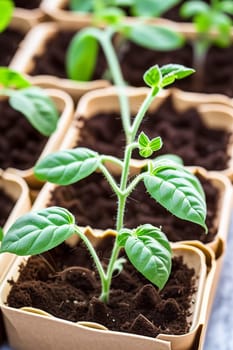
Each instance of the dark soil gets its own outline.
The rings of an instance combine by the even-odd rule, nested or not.
[[[25,0],[13,0],[14,3],[16,7],[27,9],[34,9],[39,7],[42,0],[29,0],[31,1]]]
[[[8,66],[14,55],[19,47],[20,42],[22,41],[25,35],[25,34],[17,30],[12,29],[8,28],[4,32],[0,33],[0,48],[1,46],[0,55],[0,66]]]
[[[5,192],[3,188],[0,188],[0,209],[1,207],[0,214],[0,227],[3,227],[6,221],[9,216],[11,211],[13,208],[15,204],[15,201]]]
[[[124,271],[113,277],[110,299],[107,305],[103,304],[98,298],[100,291],[99,279],[94,270],[93,264],[86,250],[82,245],[73,248],[63,245],[51,251],[51,257],[56,267],[56,273],[51,273],[44,261],[39,256],[31,257],[25,268],[22,265],[20,278],[17,283],[12,282],[12,288],[7,301],[10,306],[18,308],[25,306],[30,306],[40,308],[58,317],[71,321],[91,321],[100,323],[112,330],[134,333],[154,337],[160,333],[181,334],[188,332],[190,326],[186,319],[190,314],[190,307],[194,290],[194,270],[187,267],[182,261],[182,257],[173,258],[172,272],[168,282],[163,290],[159,292],[157,288],[151,284],[127,262],[124,266]],[[111,238],[106,238],[98,248],[98,253],[104,265],[108,260]]]
[[[216,221],[220,196],[219,190],[208,180],[200,178],[202,184],[206,195],[207,207],[207,220],[208,234],[206,235],[201,227],[195,224],[181,220],[172,215],[152,199],[146,191],[143,183],[140,183],[129,198],[126,206],[125,223],[124,227],[135,228],[142,224],[149,223],[157,227],[161,226],[163,231],[167,236],[170,241],[193,240],[199,240],[205,243],[212,241],[217,233],[217,225]],[[64,207],[71,211],[75,216],[77,221],[80,226],[90,226],[94,228],[102,229],[115,228],[116,212],[116,199],[111,190],[107,182],[100,173],[95,173],[76,184],[63,187],[61,186],[52,191],[50,200],[47,206],[59,206]]]
[[[41,153],[48,139],[48,138],[42,135],[32,127],[24,116],[20,113],[12,109],[9,105],[7,101],[1,101],[0,106],[0,168],[4,169],[11,167],[23,170],[27,169],[33,166]]]
[[[179,156],[183,159],[185,165],[195,165],[202,166],[209,170],[221,170],[226,169],[229,160],[228,149],[231,139],[231,134],[222,129],[211,129],[204,124],[198,111],[193,108],[179,113],[175,108],[172,101],[172,97],[168,97],[156,112],[148,113],[141,125],[140,130],[142,130],[151,138],[161,135],[163,142],[163,147],[156,155],[173,153]],[[124,138],[120,117],[118,113],[100,113],[91,118],[86,119],[82,118],[77,122],[78,126],[83,126],[80,136],[80,140],[77,146],[87,147],[93,149],[101,154],[108,154],[116,156],[119,158],[123,158]],[[136,150],[133,155],[134,158],[141,158]]]
[[[169,63],[178,63],[191,67],[193,66],[192,55],[192,48],[188,44],[183,48],[167,52],[160,52],[142,48],[130,42],[126,42],[118,51],[119,58],[125,79],[130,85],[137,86],[145,86],[142,78],[144,73],[147,69],[155,64],[163,65]],[[174,85],[188,91],[196,91],[212,93],[223,93],[233,98],[233,72],[232,68],[233,46],[229,48],[219,48],[215,47],[211,48],[208,54],[204,71],[209,73],[204,76],[198,87],[194,87],[193,76],[175,83]],[[67,77],[65,69],[65,53],[70,41],[75,32],[68,32],[60,31],[52,38],[48,39],[45,51],[47,54],[38,55],[34,57],[35,66],[30,74],[35,75],[45,74],[54,75],[63,78]],[[97,79],[101,78],[106,68],[106,63],[101,51],[97,63],[97,68],[92,79]]]

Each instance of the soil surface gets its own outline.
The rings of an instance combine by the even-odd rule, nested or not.
[[[163,141],[163,148],[153,156],[172,153],[180,156],[183,160],[185,165],[195,165],[202,166],[209,170],[221,170],[226,169],[229,159],[228,148],[231,143],[231,134],[222,129],[211,129],[204,124],[198,111],[193,108],[179,113],[175,108],[172,101],[172,97],[168,97],[160,107],[154,112],[147,113],[142,123],[139,131],[143,130],[150,138],[161,136]],[[124,142],[124,136],[121,122],[119,114],[115,113],[100,113],[88,119],[81,118],[77,123],[78,127],[82,127],[78,146],[90,148],[102,154],[108,154],[116,156],[119,158],[123,158]],[[136,150],[133,154],[134,158],[142,159]]]
[[[35,164],[45,145],[48,139],[48,138],[42,135],[36,130],[32,127],[24,116],[20,113],[12,109],[9,105],[7,101],[0,101],[0,106],[0,168],[4,169],[11,167],[23,170],[31,168]]]
[[[11,211],[13,208],[15,204],[15,201],[5,192],[3,188],[0,188],[0,209],[1,207],[0,214],[0,227],[3,227],[6,221],[9,216]]]
[[[192,51],[192,47],[188,44],[180,49],[167,52],[160,52],[142,48],[130,42],[125,42],[118,51],[118,54],[124,76],[127,83],[134,86],[146,86],[142,78],[144,73],[147,69],[155,64],[164,65],[172,62],[186,65],[193,68]],[[188,91],[198,91],[212,93],[223,93],[233,98],[233,72],[232,67],[233,45],[229,48],[222,48],[212,47],[208,53],[204,71],[209,71],[199,83],[199,87],[194,85],[194,81],[193,77],[186,78],[172,85]],[[47,41],[45,50],[46,54],[35,55],[34,59],[35,65],[30,74],[35,75],[45,74],[54,75],[63,78],[67,78],[65,67],[65,60],[66,50],[75,32],[69,32],[59,31],[55,36]],[[92,80],[101,78],[106,70],[106,63],[101,50],[100,52],[95,72]]]
[[[14,3],[16,7],[27,9],[34,9],[39,7],[42,0],[29,0],[31,1],[25,0],[13,0]]]
[[[199,240],[205,243],[212,241],[217,233],[217,222],[218,204],[220,199],[220,195],[219,191],[210,181],[200,177],[201,182],[206,196],[207,206],[207,217],[206,222],[208,229],[208,234],[205,234],[203,229],[198,225],[179,219],[172,215],[158,204],[146,191],[143,183],[141,182],[132,193],[126,204],[125,223],[124,227],[135,228],[140,225],[147,223],[160,227],[161,226],[163,231],[167,236],[170,241],[193,240]],[[109,185],[100,173],[95,173],[87,178],[75,184],[63,187],[59,186],[51,193],[51,197],[47,205],[50,206],[59,206],[64,207],[71,211],[75,216],[77,221],[80,226],[90,226],[94,228],[102,229],[115,228],[116,212],[116,199]]]
[[[21,274],[18,283],[12,282],[12,288],[7,301],[10,306],[18,308],[25,306],[30,306],[40,308],[58,317],[71,321],[91,321],[100,323],[112,330],[139,334],[154,337],[160,333],[175,334],[182,334],[188,332],[190,326],[186,318],[190,315],[190,307],[194,290],[194,270],[187,267],[182,261],[182,257],[173,258],[172,273],[164,289],[159,292],[157,288],[146,280],[142,275],[135,270],[129,262],[125,263],[123,272],[113,277],[109,304],[104,304],[98,298],[100,291],[100,284],[99,279],[94,270],[93,263],[84,247],[80,245],[72,248],[64,245],[50,251],[50,260],[56,268],[56,272],[51,271],[40,256],[31,257],[25,268],[21,266]],[[104,265],[108,261],[112,238],[107,237],[98,248],[98,254],[101,258]]]
[[[16,30],[8,28],[4,32],[0,33],[0,48],[1,46],[0,55],[0,66],[8,66],[14,55],[19,47],[20,42],[22,41],[25,35],[25,34]]]

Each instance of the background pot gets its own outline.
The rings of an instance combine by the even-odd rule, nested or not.
[[[26,8],[15,7],[14,13],[26,19],[30,19],[30,20],[34,21],[34,23],[44,20],[46,16],[42,9],[43,5],[50,0],[41,0],[41,2],[38,8],[32,9],[24,9]]]
[[[13,277],[17,279],[18,271],[18,266],[25,258],[18,258],[5,280],[1,290],[2,309],[5,323],[10,343],[16,350],[22,349],[27,350],[31,349],[33,344],[40,340],[40,349],[52,349],[56,340],[57,349],[69,348],[71,350],[76,348],[78,343],[83,349],[86,348],[105,349],[109,349],[109,345],[114,349],[119,349],[120,345],[123,349],[132,350],[144,348],[167,350],[190,350],[201,327],[199,320],[202,306],[202,298],[205,293],[207,267],[205,253],[200,249],[191,246],[178,244],[173,246],[173,251],[175,255],[182,255],[186,264],[190,267],[195,269],[198,277],[196,280],[196,293],[193,298],[195,300],[190,332],[181,336],[165,336],[166,340],[163,340],[163,335],[159,335],[157,339],[111,331],[101,330],[94,329],[83,325],[72,323],[51,317],[47,317],[30,312],[14,309],[4,305],[10,287],[6,280]],[[98,242],[98,238],[96,236],[93,241]],[[208,252],[209,256],[212,253]]]
[[[84,27],[84,24],[78,22],[74,25],[67,22],[61,23],[44,23],[40,24],[31,30],[28,34],[26,38],[22,49],[16,55],[11,63],[11,68],[23,73],[31,75],[29,74],[32,69],[34,64],[33,57],[37,54],[44,52],[46,41],[54,35],[59,29],[66,30],[78,30]],[[35,76],[30,77],[31,82],[35,85],[39,85],[46,88],[55,88],[58,86],[62,89],[67,92],[77,101],[82,95],[88,91],[108,86],[110,84],[105,80],[99,80],[87,82],[80,82],[74,81],[67,79],[63,79],[50,75],[39,75]],[[36,36],[37,40],[34,40]]]
[[[73,118],[73,102],[70,96],[64,92],[59,90],[48,89],[47,92],[54,102],[57,108],[60,113],[60,117],[56,131],[50,136],[40,156],[40,159],[46,155],[59,149],[59,148],[68,129]],[[33,169],[32,168],[24,170],[13,168],[8,168],[8,171],[16,174],[24,178],[31,188],[36,188],[41,187],[42,184],[35,177],[33,173]]]
[[[221,98],[218,101],[218,95],[214,95],[194,93],[187,93],[177,89],[164,90],[159,94],[151,105],[148,112],[154,111],[171,95],[175,107],[177,111],[183,111],[190,108],[195,108],[199,112],[202,119],[205,124],[212,129],[220,128],[231,133],[233,132],[233,110],[230,106],[223,103],[225,97],[219,96]],[[114,87],[102,90],[94,91],[87,94],[80,100],[75,113],[75,119],[77,119],[79,127],[77,127],[77,122],[73,123],[62,145],[62,148],[72,148],[79,144],[81,129],[83,122],[79,122],[80,117],[88,119],[100,112],[106,113],[113,112],[119,113],[119,103],[118,96]],[[130,107],[130,111],[132,115],[136,114],[138,108],[142,103],[149,91],[147,88],[126,88],[126,93],[129,99]],[[220,172],[232,179],[233,177],[233,146],[230,142],[227,152],[229,156],[229,161],[226,169],[225,169]],[[142,166],[146,161],[134,160],[133,164],[136,168]],[[115,167],[110,170],[114,171]],[[167,140],[163,140],[165,144]]]
[[[12,210],[3,227],[3,231],[6,232],[9,228],[19,216],[23,215],[31,209],[31,204],[29,192],[29,189],[26,183],[22,178],[18,176],[5,171],[0,170],[0,188],[4,190],[15,202],[15,204]],[[15,259],[15,255],[6,253],[0,255],[0,267],[1,265],[0,274],[0,284],[4,277],[10,265],[13,261]]]

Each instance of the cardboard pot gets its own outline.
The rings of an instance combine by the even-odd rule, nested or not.
[[[16,350],[28,350],[39,342],[41,350],[52,350],[55,343],[58,350],[68,348],[72,350],[77,348],[77,343],[81,349],[110,349],[108,348],[134,350],[145,348],[160,350],[190,350],[195,343],[201,331],[202,327],[200,323],[200,319],[203,314],[202,309],[203,297],[209,298],[212,290],[206,289],[207,282],[210,283],[213,278],[214,261],[210,251],[205,248],[201,249],[188,245],[177,244],[173,246],[173,254],[178,256],[182,255],[185,263],[190,267],[195,269],[195,275],[196,291],[193,296],[194,302],[192,306],[190,322],[191,324],[190,331],[186,334],[177,336],[161,334],[156,338],[152,338],[112,331],[105,329],[100,325],[96,324],[82,322],[74,323],[55,318],[41,310],[29,308],[15,309],[8,307],[5,303],[10,287],[7,281],[12,278],[17,279],[19,265],[27,258],[18,257],[5,279],[0,291],[1,305],[5,324],[10,345]],[[97,245],[99,240],[97,236],[93,236],[93,244]],[[208,316],[205,309],[205,322]],[[208,258],[210,265],[207,265]],[[85,232],[90,235],[90,231]],[[73,241],[69,242],[72,246]]]
[[[42,9],[43,5],[49,0],[41,0],[41,2],[38,8],[32,9],[28,9],[16,7],[14,11],[15,14],[20,16],[24,18],[32,20],[35,23],[42,21],[46,18],[46,16]]]
[[[23,73],[30,75],[30,71],[31,71],[34,64],[33,57],[37,54],[43,53],[45,49],[46,41],[50,38],[54,36],[58,30],[79,30],[84,27],[84,24],[78,22],[74,24],[67,22],[63,22],[61,23],[43,23],[38,25],[31,30],[28,34],[25,40],[23,48],[16,55],[11,63],[11,68]],[[59,78],[51,75],[38,75],[36,76],[31,76],[30,79],[33,84],[36,85],[47,88],[55,88],[58,86],[63,90],[70,94],[76,101],[84,94],[89,91],[94,89],[103,88],[110,84],[105,80],[99,80],[87,82],[79,82],[66,79]],[[37,40],[34,40],[36,36]]]
[[[232,133],[233,129],[233,109],[229,106],[223,103],[221,97],[218,101],[216,94],[215,96],[207,94],[189,93],[177,89],[163,90],[156,98],[149,108],[148,113],[151,111],[156,111],[165,100],[171,95],[175,109],[179,112],[185,111],[186,109],[193,108],[197,109],[205,125],[211,129],[222,129]],[[94,91],[87,94],[80,100],[75,113],[75,118],[78,122],[72,124],[62,146],[64,148],[72,148],[78,145],[83,125],[83,118],[88,119],[101,112],[104,113],[113,112],[120,113],[118,96],[115,88],[109,88],[102,90]],[[138,106],[140,106],[145,98],[149,90],[146,88],[126,88],[124,93],[128,96],[130,107],[130,111],[133,116],[138,112]],[[233,145],[231,141],[228,146],[227,153],[229,160],[226,168],[219,172],[227,176],[231,179],[233,178]],[[145,164],[145,161],[135,160],[133,162],[134,167],[139,168]],[[166,143],[165,138],[162,142]],[[208,169],[212,171],[216,169]],[[112,170],[114,171],[115,165]]]
[[[17,175],[12,174],[6,171],[0,170],[0,188],[4,190],[15,202],[14,206],[3,227],[3,230],[5,233],[18,217],[24,214],[30,210],[31,206],[30,196],[29,193],[29,189],[26,183],[22,178]],[[3,253],[5,254],[0,255],[0,264],[1,268],[0,271],[0,284],[4,277],[10,265],[15,258],[15,255],[7,253]]]
[[[59,90],[52,89],[48,89],[47,92],[54,102],[60,114],[60,118],[59,119],[57,128],[55,132],[49,137],[47,142],[44,148],[41,153],[39,158],[43,157],[49,153],[53,152],[59,149],[65,135],[70,125],[73,118],[73,102],[70,96],[64,92]],[[41,187],[41,183],[35,178],[33,172],[33,168],[22,170],[14,168],[8,168],[8,171],[22,177],[28,184],[32,188],[36,188]]]

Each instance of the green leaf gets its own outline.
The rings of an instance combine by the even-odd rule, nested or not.
[[[180,9],[180,13],[181,17],[185,18],[189,18],[201,13],[208,12],[210,8],[208,4],[202,1],[187,1],[182,5]]]
[[[6,88],[19,89],[26,88],[32,85],[31,84],[22,74],[21,74],[16,71],[6,67],[0,67],[0,85],[1,85]]]
[[[180,2],[180,0],[168,0],[164,1],[158,0],[134,0],[134,5],[132,11],[132,13],[136,16],[158,17],[159,17],[164,13],[174,6]]]
[[[80,0],[71,0],[69,1],[70,5],[70,9],[73,11],[82,12],[87,13],[92,11],[93,9],[94,0],[84,0],[86,1]]]
[[[154,152],[158,150],[162,147],[162,141],[160,137],[157,137],[151,140],[147,137],[144,132],[141,132],[138,138],[139,150],[139,152],[142,157],[146,158],[150,157],[153,153]]]
[[[68,76],[71,79],[79,81],[87,81],[91,80],[96,64],[97,57],[98,53],[98,43],[97,39],[89,34],[85,34],[85,30],[82,30],[73,37],[67,51],[66,58],[66,68]]]
[[[75,220],[72,214],[66,209],[58,207],[51,207],[35,212],[31,212],[17,219],[15,223],[10,228],[3,239],[1,247],[1,252],[8,252],[20,255],[31,255],[40,254],[57,246],[71,236],[74,232],[74,228]]]
[[[10,97],[9,102],[12,108],[22,113],[32,125],[36,129],[43,135],[48,136],[52,134],[56,129],[59,117],[58,112],[52,100],[46,94],[43,90],[37,87],[30,87],[14,92]]]
[[[171,84],[177,79],[182,79],[194,73],[195,71],[194,69],[178,64],[169,64],[165,65],[160,68],[162,75],[162,88]]]
[[[108,8],[106,8],[100,11],[95,15],[95,19],[101,23],[104,23],[108,25],[114,25],[120,23],[125,15],[124,11],[118,8],[110,7]]]
[[[0,243],[2,241],[4,236],[4,232],[2,227],[0,227]]]
[[[162,75],[158,65],[155,65],[151,67],[144,73],[143,78],[145,83],[149,86],[154,88],[156,87],[160,87],[160,86],[162,79]]]
[[[171,248],[167,239],[163,232],[160,229],[149,224],[139,226],[136,230],[131,231],[131,234],[128,234],[128,230],[126,231],[127,237],[124,241],[124,248],[127,255],[130,261],[139,272],[151,282],[157,286],[162,289],[167,281],[171,271]],[[124,231],[123,229],[120,234],[123,235]]]
[[[163,27],[145,24],[136,23],[131,23],[133,24],[122,25],[121,30],[124,36],[129,40],[133,42],[142,47],[153,50],[166,51],[178,48],[184,45],[184,40],[181,34],[177,33],[173,30]]]
[[[231,15],[233,15],[233,1],[231,0],[224,0],[226,1],[221,1],[217,3],[217,9],[222,11]]]
[[[34,172],[37,178],[43,181],[47,181],[58,184],[63,185],[68,185],[79,181],[87,177],[97,169],[99,165],[99,158],[97,153],[93,151],[86,148],[75,148],[77,149],[64,150],[50,154],[43,159],[38,162],[34,169]]]
[[[13,1],[9,0],[1,0],[0,3],[0,32],[4,31],[10,22],[13,14],[14,9],[14,5]]]
[[[205,222],[206,214],[206,204],[204,198],[204,193],[197,178],[185,169],[179,166],[172,165],[161,165],[152,172],[144,177],[144,183],[147,190],[154,199],[173,214],[179,218],[201,225],[206,231],[207,229]]]

